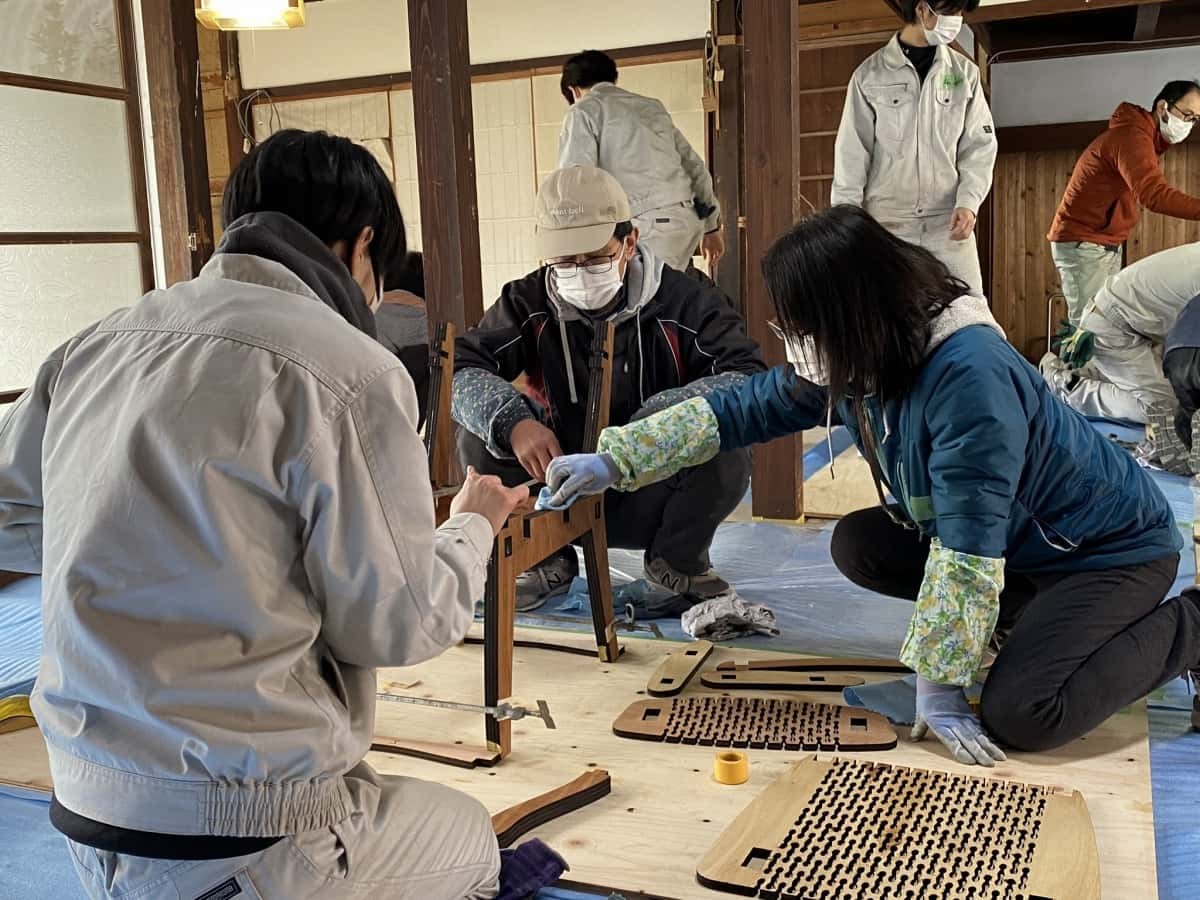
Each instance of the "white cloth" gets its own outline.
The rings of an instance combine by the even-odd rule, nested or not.
[[[927,249],[947,266],[952,274],[967,284],[972,294],[982,297],[984,293],[976,236],[972,233],[963,241],[953,240],[949,237],[951,213],[936,216],[906,219],[881,217],[879,221],[892,233],[903,240]]]
[[[372,740],[377,667],[410,665],[433,657],[463,638],[484,588],[493,535],[485,517],[456,516],[436,530],[425,449],[415,429],[417,402],[410,378],[398,358],[324,305],[301,279],[282,264],[244,254],[217,254],[196,279],[151,293],[130,309],[117,311],[56,352],[0,425],[0,569],[43,574],[44,650],[32,705],[47,743],[56,796],[79,815],[122,828],[173,834],[268,836],[298,834],[342,822],[355,806],[343,776],[362,761]]]
[[[332,826],[286,837],[260,853],[229,859],[205,861],[156,860],[100,851],[68,841],[75,867],[91,900],[132,897],[192,900],[234,897],[238,900],[366,900],[382,896],[395,900],[483,900],[497,896],[500,862],[498,846],[487,811],[478,801],[448,787],[404,777],[378,775],[363,763],[345,777],[349,800],[347,816]]]
[[[698,604],[682,614],[681,621],[682,629],[694,638],[722,641],[758,634],[774,637],[780,634],[773,611],[764,605],[746,603],[732,589],[719,596]]]
[[[598,166],[613,175],[626,190],[633,216],[696,201],[712,209],[703,224],[703,232],[718,228],[720,212],[708,167],[676,126],[661,101],[627,91],[611,83],[603,82],[592,87],[585,96],[570,107],[563,121],[559,147],[559,169],[579,165]]]
[[[695,254],[704,234],[704,223],[697,217],[693,204],[689,202],[649,211],[634,217],[633,222],[639,230],[639,244],[648,246],[654,256],[664,261],[669,266],[683,272]]]
[[[937,48],[935,60],[923,83],[912,63],[904,55],[895,36],[887,45],[866,59],[852,76],[836,141],[832,202],[861,206],[878,219],[916,218],[951,212],[958,206],[976,213],[991,189],[997,149],[994,125],[975,63],[944,46]]]

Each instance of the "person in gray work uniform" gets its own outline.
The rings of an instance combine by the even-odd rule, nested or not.
[[[416,430],[417,402],[405,367],[378,341],[374,315],[388,266],[405,251],[404,225],[390,181],[369,152],[343,137],[285,129],[255,147],[232,174],[223,196],[225,231],[216,253],[196,278],[150,294],[73,337],[41,366],[33,385],[0,421],[0,570],[42,575],[45,630],[39,676],[30,702],[45,740],[54,789],[50,812],[88,897],[198,900],[494,899],[503,883],[502,861],[488,813],[477,800],[438,783],[378,774],[364,761],[374,733],[378,667],[415,665],[460,642],[472,622],[474,601],[482,596],[494,537],[524,492],[504,488],[497,478],[470,474],[445,523],[436,529],[425,452]]]
[[[618,71],[615,61],[602,51],[590,50],[569,58],[562,69],[561,90],[570,108],[562,124],[558,168],[580,165],[597,166],[612,174],[625,190],[640,243],[666,264],[681,271],[689,268],[698,247],[712,269],[724,253],[724,239],[720,227],[720,210],[709,168],[674,124],[662,102],[617,87]]]
[[[991,189],[997,148],[994,126],[976,64],[949,47],[963,27],[963,13],[977,9],[980,0],[900,0],[906,24],[891,41],[864,61],[854,74],[848,88],[843,115],[836,138],[832,203],[860,206],[897,237],[930,250],[978,296],[984,293],[975,229],[978,210]]]

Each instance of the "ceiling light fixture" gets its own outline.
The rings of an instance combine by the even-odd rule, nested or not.
[[[305,25],[304,0],[195,0],[196,17],[200,24],[211,30],[291,29]]]

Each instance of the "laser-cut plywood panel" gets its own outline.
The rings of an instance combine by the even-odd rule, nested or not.
[[[737,817],[697,868],[697,879],[706,887],[759,898],[809,900],[1092,900],[1099,897],[1099,861],[1091,821],[1082,794],[1048,787],[844,759],[819,760],[813,758],[799,763],[762,793]]]
[[[613,724],[613,733],[623,737],[694,745],[777,750],[884,750],[896,747],[896,733],[885,717],[866,710],[794,700],[714,696],[689,696],[675,699],[640,701],[631,705]]]

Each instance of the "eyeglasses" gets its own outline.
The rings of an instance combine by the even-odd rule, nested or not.
[[[573,278],[581,267],[591,274],[604,274],[611,271],[615,261],[623,254],[624,247],[611,255],[594,257],[586,259],[581,263],[570,261],[550,262],[550,266],[554,271],[557,277],[564,278]]]
[[[1195,124],[1200,121],[1200,114],[1192,113],[1180,109],[1177,104],[1171,103],[1168,108],[1172,110],[1184,121],[1190,124]]]

